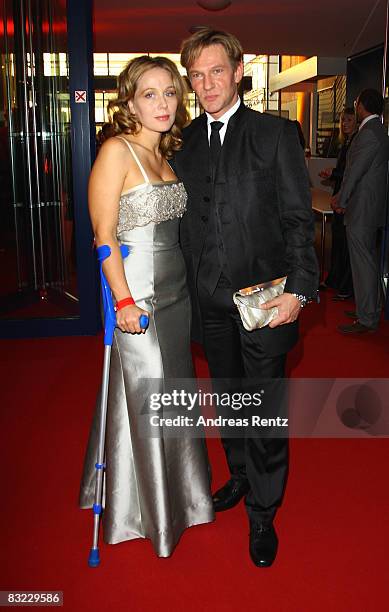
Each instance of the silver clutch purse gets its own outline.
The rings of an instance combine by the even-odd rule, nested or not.
[[[277,297],[283,293],[286,282],[286,277],[284,277],[243,289],[241,289],[233,294],[233,300],[239,311],[244,328],[248,331],[261,328],[269,324],[272,320],[276,318],[279,310],[275,307],[268,310],[263,310],[259,307],[266,302]]]

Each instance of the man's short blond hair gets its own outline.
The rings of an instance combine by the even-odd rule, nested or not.
[[[220,45],[224,48],[234,70],[243,60],[243,50],[240,42],[233,34],[223,31],[214,30],[208,27],[204,27],[198,29],[194,34],[183,42],[181,50],[181,64],[188,72],[204,48],[214,45]]]

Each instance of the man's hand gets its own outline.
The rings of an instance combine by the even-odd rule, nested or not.
[[[283,293],[283,294],[267,302],[261,306],[261,309],[268,310],[274,307],[278,307],[278,315],[274,320],[270,322],[269,327],[273,328],[277,326],[294,322],[299,316],[301,309],[300,301],[291,293]]]
[[[339,207],[338,202],[338,195],[337,194],[333,196],[332,196],[330,200],[330,205],[333,211],[339,214],[344,214],[345,212],[345,208]]]
[[[328,168],[321,170],[319,173],[319,177],[324,179],[328,179],[331,176],[333,168]]]
[[[333,195],[330,200],[330,205],[332,209],[332,210],[336,211],[337,208],[339,208],[338,203],[338,197],[337,195]]]

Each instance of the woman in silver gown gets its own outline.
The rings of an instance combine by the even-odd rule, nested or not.
[[[117,320],[111,360],[106,437],[106,463],[103,506],[104,540],[110,544],[138,538],[150,538],[158,556],[169,557],[186,527],[212,521],[214,516],[210,491],[208,463],[204,439],[185,437],[154,437],[138,433],[142,409],[152,393],[164,391],[166,379],[194,377],[190,349],[190,305],[186,283],[184,262],[178,242],[178,225],[186,206],[186,194],[183,184],[177,180],[166,159],[180,146],[180,130],[187,120],[184,96],[185,87],[174,64],[167,59],[142,56],[131,61],[119,76],[118,98],[109,104],[116,109],[112,122],[113,135],[102,145],[92,171],[89,191],[90,213],[97,244],[109,244],[112,254],[104,263],[104,270],[117,304]],[[98,407],[96,411],[88,443],[80,492],[80,507],[89,509],[94,503],[95,476],[98,436]],[[138,319],[142,313],[148,313],[150,321],[147,331],[141,330]],[[130,246],[130,255],[122,261],[119,244]]]

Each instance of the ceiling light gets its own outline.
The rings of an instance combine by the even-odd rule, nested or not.
[[[202,8],[206,10],[213,11],[217,11],[226,9],[231,4],[231,0],[196,0],[198,5]]]

